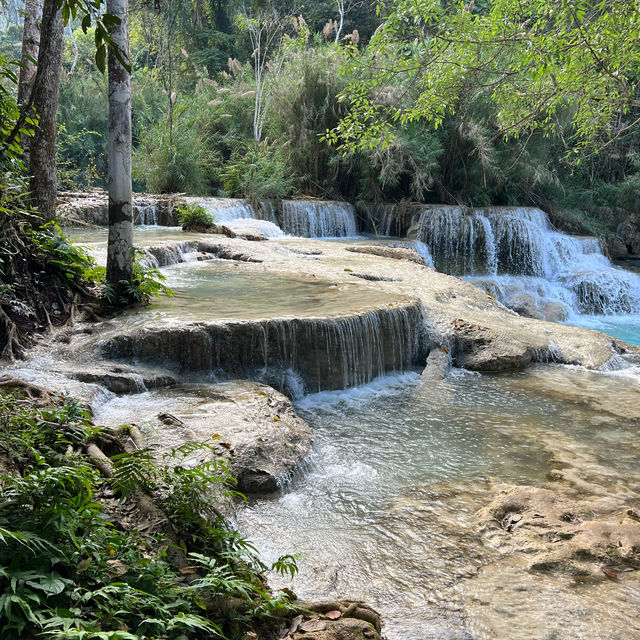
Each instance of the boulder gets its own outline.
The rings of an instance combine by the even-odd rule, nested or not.
[[[539,311],[537,306],[536,299],[533,295],[525,293],[519,293],[508,299],[507,306],[521,315],[527,317],[532,318],[541,319],[542,315]]]
[[[629,253],[635,255],[640,255],[640,226],[636,217],[630,217],[621,222],[616,231],[616,235],[626,247]]]
[[[547,302],[543,307],[541,311],[542,319],[552,322],[561,322],[567,319],[568,315],[568,310],[564,305],[554,302]]]
[[[613,236],[606,238],[605,243],[606,251],[611,258],[615,260],[627,257],[629,255],[629,251],[627,246],[622,238],[618,236]]]
[[[197,450],[188,457],[190,463],[197,464],[213,457],[226,459],[231,475],[237,479],[237,489],[245,493],[268,493],[276,491],[293,473],[296,468],[310,452],[312,433],[308,425],[296,415],[289,399],[265,384],[245,381],[234,381],[211,385],[184,385],[155,392],[154,400],[146,411],[132,409],[131,421],[142,425],[150,445],[158,448],[158,454],[189,442],[209,443],[214,448]],[[158,413],[157,406],[165,407]]]
[[[297,615],[287,622],[280,630],[279,637],[294,640],[382,640],[381,633],[381,623],[379,614],[370,607],[360,602],[340,601],[333,602],[303,603],[300,607],[305,613]]]

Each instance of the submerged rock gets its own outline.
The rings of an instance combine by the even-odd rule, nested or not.
[[[361,253],[399,260],[406,260],[423,266],[427,266],[423,257],[418,252],[413,249],[401,247],[394,247],[371,245],[373,246],[360,246],[346,247],[346,250],[355,253]]]

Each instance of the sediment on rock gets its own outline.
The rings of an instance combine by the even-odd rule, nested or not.
[[[106,190],[96,189],[90,192],[83,192],[67,191],[58,193],[58,204],[57,213],[64,224],[86,224],[104,226],[109,225],[108,202],[108,196]],[[185,203],[182,194],[134,194],[133,202],[134,214],[134,224],[173,226],[178,225],[178,216],[177,207]]]
[[[423,257],[418,254],[415,250],[409,248],[380,246],[372,245],[374,246],[362,246],[346,247],[346,250],[355,253],[361,253],[373,255],[385,258],[390,258],[398,260],[406,260],[422,266],[427,266]]]
[[[212,385],[183,385],[155,392],[154,401],[164,407],[169,402],[170,409],[159,412],[151,407],[147,411],[133,410],[131,417],[143,424],[148,444],[158,450],[159,454],[166,450],[169,442],[171,448],[187,443],[200,442],[211,443],[216,457],[227,461],[231,474],[237,481],[237,489],[245,493],[269,493],[277,491],[309,454],[313,434],[308,425],[297,416],[289,399],[267,385],[245,381],[233,381]],[[187,459],[188,464],[197,464],[212,458],[212,449],[195,450]]]

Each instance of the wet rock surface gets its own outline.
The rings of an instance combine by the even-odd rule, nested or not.
[[[108,193],[101,189],[95,189],[89,192],[81,192],[67,191],[58,193],[58,203],[57,212],[63,221],[69,224],[87,224],[104,226],[108,225]],[[168,226],[177,226],[178,214],[176,207],[185,204],[181,194],[134,194],[133,200],[134,210],[134,224],[150,224]]]
[[[488,544],[503,553],[525,553],[528,557],[528,569],[534,571],[544,571],[597,579],[616,579],[619,571],[640,569],[640,522],[626,513],[636,514],[632,508],[614,509],[609,513],[602,505],[567,498],[558,492],[542,488],[520,486],[506,489],[486,507],[477,512],[477,523],[481,534]],[[606,520],[598,519],[598,515],[611,518]]]
[[[420,360],[422,328],[421,323],[422,313],[419,302],[396,300],[386,306],[342,316],[274,319],[235,322],[225,321],[206,323],[179,323],[175,326],[150,325],[127,334],[118,335],[102,343],[101,350],[106,357],[159,363],[191,372],[224,372],[229,376],[254,378],[264,376],[264,370],[270,368],[272,377],[283,377],[288,369],[300,376],[306,388],[311,391],[338,389],[365,383],[388,371],[401,371]]]
[[[313,434],[307,424],[295,414],[290,400],[267,385],[245,381],[233,381],[217,384],[180,385],[169,389],[158,390],[137,401],[129,402],[122,400],[114,409],[108,405],[96,416],[110,425],[133,422],[140,426],[150,446],[157,450],[159,456],[172,449],[191,442],[211,443],[216,455],[208,450],[196,451],[188,459],[195,463],[214,455],[228,461],[232,476],[236,478],[238,490],[248,493],[269,493],[277,490],[309,453]]]
[[[385,258],[390,258],[398,260],[404,260],[416,263],[422,266],[426,266],[424,258],[418,254],[415,250],[407,248],[398,247],[374,246],[364,246],[346,247],[346,250],[355,253],[361,253],[373,255]]]
[[[170,386],[176,384],[175,378],[167,373],[148,372],[145,376],[126,368],[116,367],[106,371],[101,369],[77,371],[68,374],[80,382],[97,384],[116,394],[133,394],[152,389]]]
[[[422,302],[428,337],[431,342],[450,346],[453,365],[480,371],[498,371],[521,368],[533,362],[554,361],[597,368],[607,363],[614,354],[621,351],[638,351],[595,331],[520,316],[477,287],[458,278],[436,272],[425,266],[422,257],[411,249],[374,246],[349,246],[347,252],[343,243],[291,238],[271,239],[267,242],[255,242],[222,236],[190,234],[188,242],[168,243],[148,250],[157,257],[158,264],[175,264],[183,259],[174,257],[186,249],[200,253],[202,258],[214,257],[248,263],[261,263],[264,268],[280,273],[300,274],[333,282],[338,286],[354,280],[354,275],[365,274],[368,281],[362,279],[362,286],[374,288],[391,296],[404,295]],[[563,311],[553,306],[539,310],[539,315],[554,320],[559,319]],[[384,259],[392,255],[403,259]]]
[[[333,601],[302,604],[302,608],[308,608],[310,613],[296,616],[280,628],[279,637],[294,640],[312,639],[317,640],[382,640],[381,634],[381,622],[379,614],[364,603],[348,601]]]
[[[614,257],[625,257],[625,255],[640,255],[640,229],[637,218],[631,217],[620,223],[616,232],[616,239],[620,241],[612,246]],[[622,253],[623,246],[626,250],[626,253]]]
[[[428,584],[427,594],[438,592],[440,610],[451,604],[442,619],[429,620],[442,631],[441,638],[474,637],[490,639],[625,638],[640,634],[637,621],[639,550],[637,515],[640,511],[640,478],[637,472],[638,442],[630,436],[624,458],[613,465],[576,440],[528,425],[528,431],[504,437],[532,438],[532,448],[549,452],[549,476],[542,486],[506,485],[492,477],[472,486],[459,481],[412,488],[389,504],[389,513],[384,522],[389,544],[381,552],[394,557],[406,554],[416,566],[396,568],[405,584]],[[378,279],[366,284],[390,296],[405,295],[419,301],[432,346],[440,345],[454,365],[487,372],[524,368],[536,362],[553,361],[597,368],[638,351],[597,332],[520,317],[475,287],[456,278],[439,274],[411,261],[387,260],[376,255],[344,251],[343,245],[296,240],[250,243],[238,238],[222,238],[212,243],[230,256],[241,256],[282,272],[301,272],[343,283],[354,273],[368,273]],[[271,491],[307,455],[309,442],[281,396],[257,383],[233,383],[227,388],[209,385],[152,391],[150,414],[135,419],[146,425],[149,441],[169,447],[214,436],[221,454],[228,455],[235,473],[247,491]],[[599,390],[587,393],[573,376],[564,387],[546,373],[533,383],[536,392],[591,411],[602,418],[600,437],[618,438],[621,424],[636,423],[638,402]],[[167,339],[172,356],[187,369],[205,354],[245,346],[249,363],[262,344],[243,335],[209,353],[210,335],[200,327],[191,324],[187,332]],[[159,356],[157,336],[171,329],[158,326],[148,330],[144,351],[114,351],[129,358]],[[434,356],[425,376],[432,385],[443,379],[447,359],[432,348]],[[412,533],[398,529],[406,521],[433,534],[430,544],[414,549]],[[98,385],[72,381],[79,393],[104,393]],[[257,417],[258,427],[251,436],[242,429]],[[437,564],[442,557],[465,559],[444,567]],[[321,260],[308,260],[315,247],[322,248]],[[389,577],[376,574],[367,574],[373,585]],[[340,580],[326,568],[326,584]],[[615,612],[609,614],[602,602],[615,602]],[[426,559],[433,559],[428,575],[421,569]],[[280,467],[272,465],[280,457],[286,462]],[[458,631],[468,626],[473,636]],[[238,362],[235,352],[227,362]],[[352,633],[347,626],[338,633]]]

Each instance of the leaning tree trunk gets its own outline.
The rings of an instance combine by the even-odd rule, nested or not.
[[[62,12],[58,9],[57,0],[44,0],[40,36],[40,44],[38,56],[38,67],[32,90],[31,101],[38,117],[38,124],[30,145],[30,185],[31,197],[40,213],[49,220],[55,218],[57,190],[56,155],[56,134],[58,99],[62,62],[63,32]]]
[[[133,221],[131,167],[131,106],[130,73],[120,62],[114,52],[110,48],[108,62],[109,102],[109,154],[108,163],[109,185],[109,232],[107,266],[107,281],[121,290],[121,283],[133,281]],[[129,62],[128,21],[128,0],[107,0],[107,13],[114,15],[121,19],[121,23],[115,27],[111,34],[114,42],[124,60]]]
[[[24,8],[24,21],[21,60],[21,66],[19,75],[18,94],[18,103],[21,107],[28,102],[31,93],[33,80],[37,70],[36,62],[37,64],[40,40],[40,21],[42,17],[42,0],[26,0]]]

